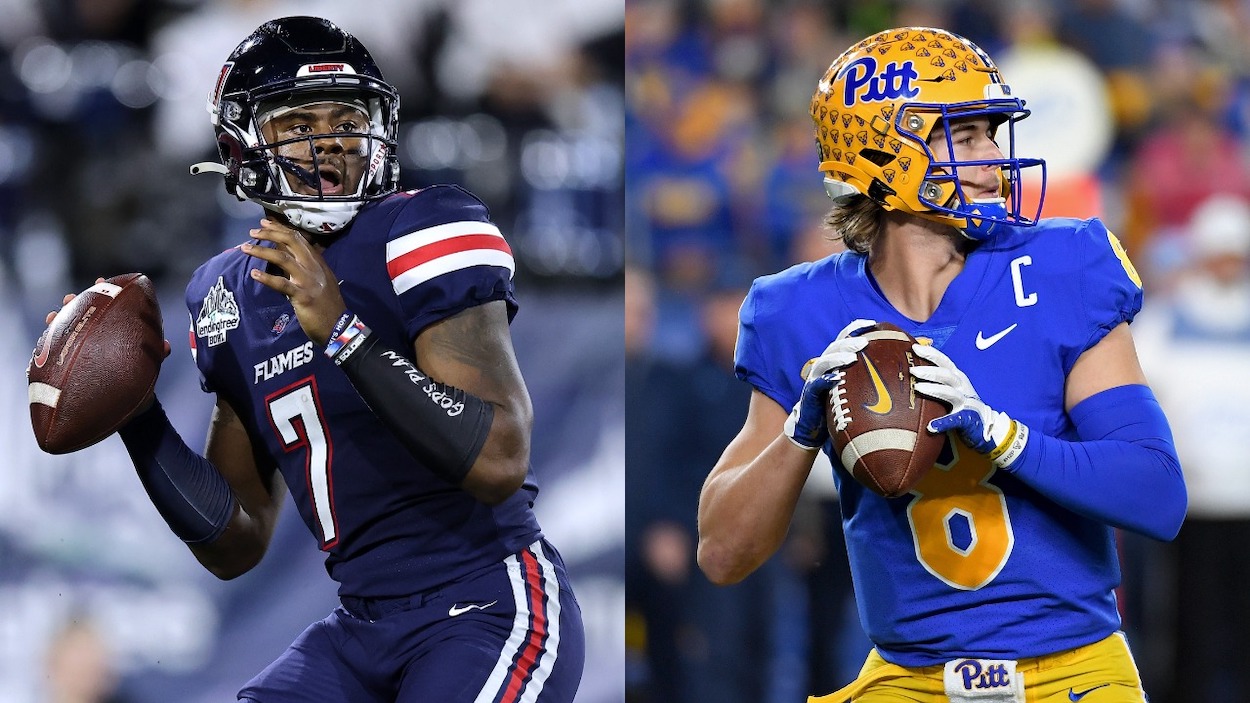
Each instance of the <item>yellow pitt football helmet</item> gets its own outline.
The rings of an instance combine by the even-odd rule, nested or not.
[[[1014,123],[1030,114],[1023,101],[1012,95],[992,60],[971,41],[947,31],[924,27],[905,27],[880,32],[854,45],[833,62],[819,83],[810,106],[827,194],[835,200],[855,194],[863,194],[887,209],[899,210],[958,228],[972,239],[986,239],[1003,225],[1035,225],[1041,210],[1041,197],[1031,218],[1021,215],[1021,168],[1040,167],[1042,195],[1045,189],[1044,160],[1015,157]],[[1010,146],[1003,159],[956,161],[950,133],[950,120],[985,115],[1000,131],[1005,123]],[[966,197],[957,177],[956,167],[990,165],[999,167],[1003,185],[998,198],[974,200]],[[951,161],[936,161],[928,144],[935,128],[944,129]]]

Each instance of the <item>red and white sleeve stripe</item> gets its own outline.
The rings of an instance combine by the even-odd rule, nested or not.
[[[387,267],[396,294],[401,294],[440,275],[467,268],[484,265],[507,268],[511,274],[515,269],[512,252],[497,227],[490,223],[477,221],[462,221],[439,225],[415,231],[388,242],[386,247]]]

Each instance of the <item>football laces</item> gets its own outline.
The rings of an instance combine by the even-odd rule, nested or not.
[[[844,373],[841,369],[833,372],[835,383],[829,394],[829,408],[833,412],[835,423],[834,432],[842,432],[848,427],[852,419],[847,407],[848,403],[845,392]]]

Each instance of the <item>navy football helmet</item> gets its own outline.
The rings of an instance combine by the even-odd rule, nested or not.
[[[396,192],[400,172],[396,150],[399,99],[396,90],[386,82],[368,51],[355,37],[325,19],[310,17],[288,17],[265,22],[235,49],[222,68],[208,104],[222,164],[207,162],[192,165],[191,173],[223,173],[227,190],[241,199],[248,199],[284,216],[293,225],[310,233],[327,234],[337,232],[350,223],[365,202]],[[367,124],[346,132],[303,134],[267,142],[263,128],[267,121],[299,107],[323,102],[354,109]],[[345,192],[348,179],[341,167],[331,166],[330,149],[349,152],[355,168],[362,170],[353,192]]]

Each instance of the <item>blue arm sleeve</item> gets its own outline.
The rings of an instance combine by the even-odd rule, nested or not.
[[[1178,533],[1186,511],[1187,499],[1184,480],[1168,423],[1152,391],[1145,385],[1128,385],[1105,390],[1078,404],[1070,413],[1080,441],[1074,442],[1032,433],[1019,459],[1008,470],[1030,486],[1074,512],[1160,540],[1172,540]]]

